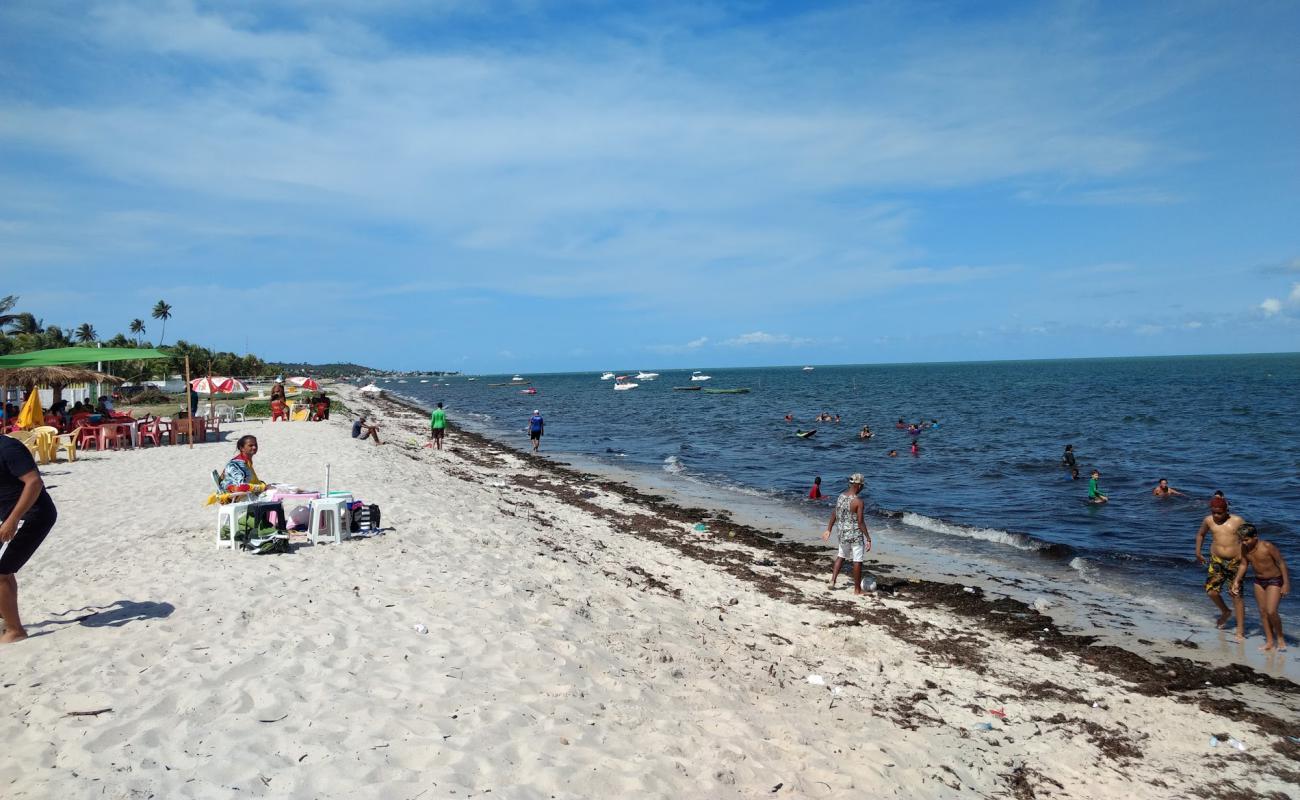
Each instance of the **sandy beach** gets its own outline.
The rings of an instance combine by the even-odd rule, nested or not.
[[[1149,657],[1058,630],[1050,616],[1016,601],[885,566],[877,570],[880,592],[856,599],[848,588],[826,591],[831,552],[665,502],[453,430],[442,453],[427,448],[423,414],[342,388],[344,402],[379,419],[387,446],[351,440],[342,414],[327,423],[237,423],[215,444],[84,455],[42,470],[61,514],[55,531],[18,578],[29,640],[0,651],[2,683],[0,790],[5,798],[96,797],[510,798],[651,797],[1289,797],[1300,783],[1300,689],[1245,668]],[[244,432],[259,437],[258,473],[269,480],[322,489],[329,463],[332,485],[382,507],[385,534],[338,544],[296,544],[293,554],[258,556],[216,547],[209,472],[226,462]]]

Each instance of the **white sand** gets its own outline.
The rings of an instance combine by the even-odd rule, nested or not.
[[[836,601],[901,612],[930,637],[976,637],[993,667],[981,675],[924,653],[878,626],[830,627],[838,615],[768,596],[716,567],[623,530],[623,525],[561,502],[540,487],[552,480],[515,455],[488,458],[495,466],[419,447],[390,414],[382,431],[396,442],[383,448],[350,440],[344,418],[321,424],[240,423],[218,444],[95,454],[44,470],[61,514],[56,530],[19,577],[23,611],[32,639],[0,650],[3,709],[0,713],[0,797],[347,797],[616,797],[954,797],[1204,797],[1231,790],[1295,793],[1296,746],[1245,723],[1202,712],[1191,695],[1146,696],[1073,657],[1047,658],[947,615],[890,598],[855,599],[841,590]],[[328,461],[335,485],[382,506],[386,536],[300,548],[292,555],[257,556],[216,548],[209,471],[232,455],[235,435],[258,435],[262,477],[320,489]],[[1296,695],[1242,685],[1237,697],[1298,720]],[[759,556],[733,541],[683,532],[748,564]],[[1025,686],[1045,682],[1061,687],[1060,699],[1020,700]],[[1249,752],[1207,746],[1215,732],[1240,738]],[[1100,752],[1099,736],[1133,747],[1129,759]],[[604,492],[592,502],[620,512],[639,513],[618,497]],[[656,590],[627,567],[636,565],[668,587]],[[797,580],[809,594],[822,592],[818,581]],[[1005,722],[984,710],[1004,707]],[[96,717],[67,714],[108,708]]]

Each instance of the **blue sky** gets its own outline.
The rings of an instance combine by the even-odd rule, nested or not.
[[[1300,63],[1294,47],[1300,9],[1296,3],[696,3],[283,0],[246,3],[11,1],[0,8],[0,286],[48,324],[92,323],[106,337],[142,316],[161,298],[174,306],[166,336],[281,360],[352,360],[384,368],[531,371],[1276,351],[1300,349]]]

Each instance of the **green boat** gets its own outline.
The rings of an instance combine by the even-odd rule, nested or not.
[[[703,388],[699,386],[688,386],[684,387],[673,387],[673,391],[699,391]]]
[[[715,394],[740,394],[749,393],[752,389],[745,387],[740,388],[703,388],[702,391],[706,393]]]

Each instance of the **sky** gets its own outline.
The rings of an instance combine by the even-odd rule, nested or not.
[[[1300,4],[1293,2],[610,2],[323,0],[100,2],[9,0],[0,10],[0,294],[20,294],[19,309],[66,328],[89,321],[105,339],[142,317],[154,342],[162,332],[148,312],[162,298],[174,308],[165,336],[274,360],[352,361],[384,369],[438,369],[485,373],[1300,351]]]

